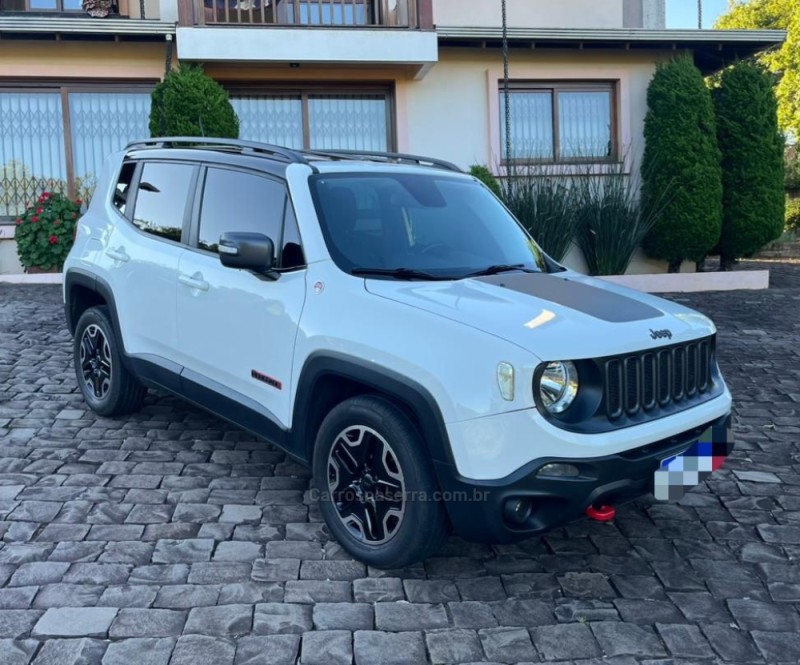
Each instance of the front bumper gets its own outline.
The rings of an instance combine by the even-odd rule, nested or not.
[[[660,469],[661,461],[683,453],[699,440],[713,444],[715,457],[727,457],[733,449],[730,413],[711,422],[657,442],[616,454],[592,458],[543,458],[532,461],[505,478],[494,480],[470,480],[458,475],[453,465],[438,462],[436,468],[442,492],[455,533],[467,539],[483,542],[504,543],[520,540],[568,523],[582,516],[590,505],[603,504],[614,506],[653,492],[655,473]],[[576,477],[546,477],[537,475],[543,466],[554,463],[570,464],[578,468],[581,474]],[[529,501],[532,508],[528,517],[520,523],[505,516],[507,504],[521,499]],[[688,482],[685,475],[676,480],[684,490]],[[683,491],[677,490],[669,495],[672,500]]]

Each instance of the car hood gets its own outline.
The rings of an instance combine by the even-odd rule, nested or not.
[[[653,348],[710,335],[715,332],[714,324],[704,315],[669,301],[576,273],[569,271],[554,274],[518,272],[446,282],[417,282],[369,279],[365,281],[367,292],[445,317],[504,339],[528,350],[542,360],[594,358]]]

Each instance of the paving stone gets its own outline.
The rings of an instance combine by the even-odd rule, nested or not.
[[[303,579],[313,579],[328,580],[351,581],[365,577],[366,570],[364,564],[356,561],[324,561],[308,560],[301,563],[300,577]]]
[[[85,639],[52,639],[45,642],[33,661],[33,665],[94,665],[100,663],[106,648],[106,643],[99,640],[83,638]]]
[[[180,609],[188,609],[205,606],[212,606],[216,604],[220,594],[219,588],[215,586],[199,585],[174,585],[162,587],[154,599],[153,606],[157,608]]]
[[[454,582],[445,580],[418,580],[410,579],[403,582],[407,600],[412,603],[433,603],[456,602],[460,600],[460,594]]]
[[[657,623],[656,628],[671,654],[679,658],[709,658],[714,656],[714,652],[698,627],[694,625],[678,624],[665,624]]]
[[[38,642],[34,640],[22,640],[0,639],[0,653],[3,657],[3,661],[4,665],[28,665],[31,661],[36,650],[39,646]]]
[[[613,603],[623,620],[630,623],[639,624],[672,623],[681,623],[684,619],[682,614],[674,604],[668,601],[625,599],[617,599]]]
[[[354,598],[356,602],[391,602],[404,599],[403,582],[400,578],[392,577],[384,577],[382,578],[367,578],[357,579],[352,582]],[[290,583],[286,583],[288,587]]]
[[[154,543],[126,541],[118,541],[108,543],[101,554],[98,558],[98,563],[107,563],[130,564],[134,566],[145,565],[150,562],[154,549]]]
[[[105,588],[101,585],[81,584],[55,584],[45,586],[40,589],[33,606],[39,609],[43,609],[63,607],[95,607]]]
[[[50,608],[43,614],[34,627],[31,633],[33,637],[104,637],[117,613],[117,608],[94,607],[78,608]]]
[[[616,594],[610,585],[607,576],[599,573],[568,573],[557,578],[565,596],[577,598],[590,598],[594,599],[615,598]]]
[[[80,563],[74,563],[70,567],[68,572],[64,575],[63,579],[64,583],[83,584],[108,585],[121,585],[127,582],[132,566],[124,564]]]
[[[748,638],[748,634],[725,624],[705,624],[700,627],[713,648],[724,661],[739,662],[749,662],[759,659],[759,654],[752,641]]]
[[[131,638],[110,643],[103,657],[102,665],[150,665],[168,665],[175,641],[169,638]]]
[[[288,603],[300,603],[304,604],[323,603],[343,603],[352,602],[351,583],[342,581],[299,580],[287,581],[285,585],[284,600]]]
[[[184,563],[209,561],[214,547],[214,541],[210,539],[185,539],[181,540],[158,540],[156,544],[152,559],[152,563]]]
[[[39,587],[33,586],[27,587],[19,587],[0,589],[0,610],[17,609],[27,609],[31,606],[34,597],[39,591]]]
[[[425,638],[430,658],[434,663],[459,663],[476,662],[483,659],[483,653],[480,641],[475,631],[463,629],[445,629],[443,630],[434,630],[426,632]]]
[[[325,630],[305,633],[302,638],[301,661],[303,665],[351,665],[353,657],[352,634],[345,630]]]
[[[661,642],[651,628],[619,622],[598,622],[591,624],[591,629],[606,656],[622,656],[627,655],[649,657],[659,657],[667,655]]]
[[[258,559],[253,562],[251,577],[255,581],[280,581],[297,580],[299,576],[301,561],[293,559]]]
[[[213,561],[236,561],[253,562],[260,557],[261,549],[261,544],[244,541],[228,541],[226,542],[220,542],[215,549],[213,556]]]
[[[162,609],[125,608],[120,610],[109,631],[109,635],[112,639],[136,637],[174,637],[180,635],[186,621],[186,613],[182,611]]]
[[[797,632],[779,632],[753,631],[751,634],[759,650],[768,663],[793,663],[800,662],[800,640],[797,640]]]
[[[418,632],[408,632],[394,633],[375,631],[356,631],[353,637],[353,644],[355,665],[419,665],[426,661],[426,652],[422,634]]]
[[[532,661],[536,659],[536,652],[532,644],[530,636],[527,631],[521,628],[502,627],[479,630],[479,636],[487,659],[503,662]]]
[[[278,583],[266,583],[247,582],[243,583],[235,583],[222,585],[220,588],[220,594],[217,604],[221,605],[232,604],[254,604],[264,602],[282,602],[284,599],[284,591],[282,585]]]
[[[507,596],[503,581],[499,577],[479,577],[475,578],[460,579],[455,581],[456,586],[460,595],[462,600],[487,601],[504,600]],[[504,575],[503,580],[509,577],[513,577],[513,575]]]
[[[28,610],[13,610],[0,610],[0,638],[21,639],[28,636],[34,626],[42,615],[42,611]]]
[[[678,607],[687,619],[691,621],[727,623],[732,620],[731,616],[726,610],[724,605],[719,601],[715,599],[707,592],[684,593],[680,592],[672,592],[667,595]]]
[[[323,558],[323,550],[320,543],[305,541],[281,541],[279,540],[266,543],[265,550],[265,559],[287,559],[310,560],[318,560]]]
[[[220,522],[229,522],[239,524],[257,524],[261,522],[262,516],[261,507],[253,505],[224,505],[219,519]]]
[[[301,634],[313,628],[311,607],[306,605],[277,603],[262,603],[256,605],[253,621],[253,633],[257,635],[276,634]]]
[[[61,542],[56,545],[49,557],[49,561],[74,563],[81,562],[93,562],[100,556],[107,544],[101,541],[89,541],[87,542]]]
[[[169,665],[233,665],[235,656],[235,645],[229,638],[211,637],[199,635],[184,635],[177,640]]]
[[[476,601],[467,601],[458,603],[449,603],[448,607],[452,616],[455,627],[462,628],[474,629],[496,627],[498,623],[491,606],[487,603]]]
[[[373,630],[373,610],[372,605],[364,603],[348,603],[319,603],[314,605],[312,616],[315,630],[327,631],[332,630],[344,630],[352,632],[359,630]]]
[[[554,599],[562,596],[562,590],[555,575],[548,573],[518,573],[502,576],[503,586],[509,597],[520,599]],[[499,598],[469,598],[473,600],[498,600],[506,596],[498,594]],[[464,596],[465,600],[469,599]]]
[[[21,564],[9,581],[9,586],[38,586],[60,582],[69,568],[69,564],[60,562],[33,562]]]
[[[213,607],[202,607],[191,609],[184,631],[186,634],[192,633],[225,636],[245,635],[251,630],[253,619],[253,607],[249,605],[225,605]]]
[[[619,615],[615,607],[612,603],[606,601],[561,599],[557,601],[554,613],[559,622],[567,623],[577,621],[581,622],[594,621],[614,621],[619,619]]]
[[[751,631],[756,630],[781,631],[791,631],[800,632],[800,617],[797,612],[792,606],[747,599],[732,599],[727,601],[728,607],[741,629]]]
[[[188,578],[188,582],[194,584],[226,584],[249,581],[251,576],[252,566],[250,563],[242,562],[210,562],[208,563],[192,563]]]
[[[295,665],[299,649],[301,637],[297,635],[272,635],[268,636],[244,636],[237,641],[235,665]]]
[[[132,607],[149,607],[153,602],[156,596],[157,591],[155,588],[143,586],[130,586],[125,585],[121,586],[108,587],[102,594],[96,604],[99,606],[119,608]]]
[[[554,626],[543,626],[531,629],[531,634],[534,645],[545,660],[559,660],[578,659],[598,657],[602,655],[601,651],[597,642],[588,626],[580,623],[574,623]]]
[[[376,603],[375,608],[375,620],[376,628],[380,631],[388,631],[397,632],[446,628],[449,624],[444,606],[439,604],[416,604],[404,602],[397,602],[393,603]]]
[[[616,575],[611,578],[611,582],[618,592],[623,598],[634,599],[645,599],[656,600],[665,598],[664,588],[654,576],[648,575]]]
[[[546,602],[535,600],[512,600],[514,599],[490,603],[491,608],[500,626],[519,626],[530,627],[557,623],[551,608]]]

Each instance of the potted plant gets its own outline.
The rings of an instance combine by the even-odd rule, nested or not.
[[[81,200],[73,201],[61,194],[54,192],[43,192],[36,201],[28,206],[25,211],[16,221],[15,237],[20,261],[27,273],[59,272],[72,245],[78,217],[80,212]]]

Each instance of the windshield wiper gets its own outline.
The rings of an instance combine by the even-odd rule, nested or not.
[[[453,276],[445,276],[435,275],[424,271],[403,267],[391,269],[353,267],[350,272],[353,276],[382,276],[393,277],[399,279],[440,281],[449,281],[455,279]]]
[[[479,271],[473,272],[465,275],[465,278],[494,275],[505,272],[518,271],[529,273],[537,273],[541,271],[528,268],[523,264],[496,264],[498,265],[493,265]]]

